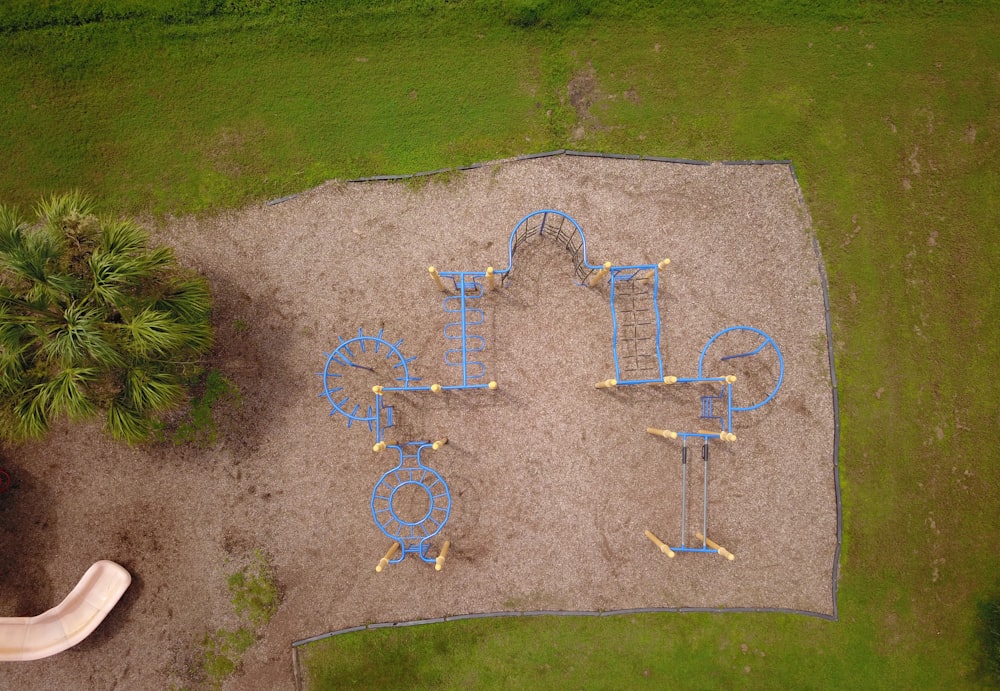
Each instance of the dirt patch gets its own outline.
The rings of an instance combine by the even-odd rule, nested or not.
[[[18,483],[0,498],[0,614],[33,614],[58,602],[95,559],[110,558],[129,568],[135,582],[119,606],[85,644],[46,661],[4,666],[4,682],[14,688],[162,688],[182,681],[196,642],[206,631],[236,625],[224,580],[255,547],[269,553],[286,599],[229,688],[268,689],[292,687],[289,646],[296,639],[359,624],[481,612],[534,609],[605,610],[638,607],[782,607],[831,614],[836,522],[833,465],[833,414],[822,296],[807,218],[790,172],[785,166],[689,166],[650,162],[558,157],[490,166],[419,187],[389,182],[324,185],[283,204],[169,222],[158,234],[182,260],[209,276],[217,297],[218,364],[241,388],[244,405],[225,421],[218,447],[130,449],[110,443],[94,428],[59,426],[48,441],[7,451],[4,462]],[[591,262],[654,263],[669,256],[659,296],[666,373],[691,377],[706,340],[725,327],[746,323],[770,333],[784,353],[784,384],[771,404],[735,418],[736,443],[711,445],[708,505],[703,503],[704,464],[694,448],[688,472],[688,533],[682,536],[680,444],[644,433],[646,427],[682,429],[698,426],[704,392],[692,385],[595,389],[594,383],[614,375],[608,290],[579,286],[569,254],[551,242],[534,242],[519,255],[510,281],[483,301],[484,364],[499,390],[397,395],[391,441],[449,438],[449,444],[423,459],[450,485],[452,515],[431,549],[451,540],[448,562],[441,573],[413,556],[377,575],[373,568],[389,546],[369,514],[371,489],[396,460],[392,449],[372,454],[373,434],[331,415],[317,375],[338,338],[386,330],[426,382],[454,383],[457,371],[444,363],[446,315],[426,268],[478,270],[506,265],[508,235],[519,218],[543,207],[561,209],[582,223]],[[647,528],[669,543],[693,542],[707,510],[710,535],[736,554],[735,562],[699,553],[667,559],[642,534]],[[736,394],[749,401],[768,393],[777,362],[761,359],[743,363]],[[398,506],[407,515],[427,510],[419,494]]]
[[[603,95],[598,84],[596,72],[592,64],[588,64],[576,72],[567,86],[567,98],[576,115],[577,123],[572,133],[572,139],[577,140],[582,139],[587,132],[601,127],[599,119],[592,111],[593,106],[601,99]]]

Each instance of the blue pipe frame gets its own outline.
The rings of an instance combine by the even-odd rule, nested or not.
[[[433,444],[425,441],[389,445],[385,448],[398,451],[399,461],[397,465],[383,474],[376,483],[373,489],[370,502],[372,516],[379,530],[387,537],[400,545],[400,553],[387,561],[391,564],[399,563],[409,554],[416,554],[422,561],[434,564],[436,559],[427,555],[428,541],[440,533],[449,519],[452,504],[450,490],[445,480],[437,471],[423,463],[421,455],[424,450],[433,448]],[[407,520],[395,512],[394,503],[398,492],[419,487],[427,496],[428,508],[425,514],[415,520]],[[407,452],[408,447],[415,447],[415,452]]]
[[[374,336],[365,336],[360,328],[356,337],[346,340],[338,336],[340,343],[327,357],[322,394],[332,405],[331,415],[339,413],[347,418],[347,426],[363,421],[376,436],[376,444],[399,453],[399,464],[382,475],[373,490],[370,505],[374,521],[384,535],[400,544],[400,553],[388,563],[400,563],[411,552],[427,563],[436,563],[426,552],[426,542],[442,530],[450,515],[451,497],[447,484],[437,472],[422,462],[422,450],[434,447],[430,442],[420,441],[384,445],[386,430],[393,426],[393,408],[385,404],[383,392],[432,392],[432,386],[415,384],[421,379],[410,374],[409,365],[416,357],[406,357],[400,349],[403,339],[393,343],[384,338],[384,329]],[[594,287],[593,277],[606,269],[613,328],[612,349],[617,385],[665,384],[661,351],[661,320],[658,308],[660,264],[593,265],[588,259],[585,234],[577,221],[567,214],[548,208],[530,213],[519,220],[509,236],[507,266],[493,272],[502,285],[512,275],[516,246],[531,235],[517,233],[540,214],[537,236],[543,236],[550,216],[561,219],[556,233],[574,255],[576,270],[582,287]],[[696,377],[677,377],[675,383],[717,383],[723,386],[726,411],[721,421],[724,433],[733,433],[732,413],[755,410],[773,400],[784,379],[784,359],[773,337],[751,326],[732,326],[714,334],[700,352]],[[484,297],[487,271],[440,271],[439,275],[452,281],[458,294],[445,297],[442,306],[447,313],[460,313],[460,320],[445,325],[445,339],[461,341],[461,347],[445,351],[445,364],[462,367],[462,383],[436,386],[438,392],[496,388],[493,382],[485,383],[485,363],[470,360],[470,354],[485,350],[485,337],[470,333],[468,328],[485,322],[485,315],[479,307],[470,307],[467,301]],[[753,356],[772,346],[779,361],[779,377],[773,390],[762,400],[743,407],[733,404],[732,382],[725,377],[704,376],[705,355],[718,338],[735,330],[757,333],[764,341],[750,352],[722,356],[721,361]],[[624,378],[618,351],[618,316],[615,309],[616,283],[652,280],[652,305],[657,378]],[[715,553],[719,550],[707,546],[708,468],[709,439],[720,437],[720,432],[676,432],[682,443],[682,544],[671,549],[678,552]],[[353,346],[366,353],[366,344],[373,344],[377,354],[383,345],[394,370],[402,370],[395,379],[400,385],[376,387],[374,406],[360,413],[361,403],[348,410],[349,399],[336,396],[344,387],[331,386],[331,379],[342,378],[342,373],[330,371],[333,365],[355,367]],[[687,439],[701,439],[704,464],[703,539],[700,547],[686,545],[686,499]],[[427,515],[416,521],[405,521],[395,514],[392,503],[397,491],[408,486],[420,486],[430,497]],[[561,231],[567,220],[574,231],[568,236]],[[461,362],[448,360],[451,353],[461,354]],[[459,326],[459,335],[449,334],[449,327]],[[407,453],[407,447],[416,447],[415,453]],[[448,307],[457,299],[458,309]],[[571,247],[577,236],[580,245]],[[469,314],[480,318],[470,322]],[[470,374],[469,366],[477,368]]]
[[[658,305],[660,268],[658,264],[625,264],[608,266],[607,281],[610,288],[610,304],[613,322],[612,351],[618,385],[633,385],[663,383],[663,365],[661,353],[661,321]],[[652,311],[655,318],[654,349],[658,376],[654,378],[629,379],[624,376],[618,354],[618,323],[615,309],[616,283],[636,280],[644,273],[643,280],[652,280]],[[579,237],[579,247],[572,250],[574,257],[578,257],[577,272],[582,279],[580,285],[587,288],[590,278],[604,270],[605,266],[591,263],[587,255],[587,242],[582,228],[572,216],[554,209],[541,209],[528,214],[520,219],[509,235],[506,267],[494,271],[495,276],[504,284],[509,278],[514,268],[514,258],[518,243],[530,236],[518,234],[531,220],[541,216],[537,236],[544,236],[550,216],[561,219],[559,231],[567,220],[574,230],[569,237]],[[460,296],[449,296],[446,300],[461,296],[463,313],[462,332],[467,333],[464,314],[466,296],[465,287],[471,277],[482,289],[482,283],[487,277],[487,271],[439,271],[440,276],[451,279]],[[462,363],[468,362],[463,338]]]

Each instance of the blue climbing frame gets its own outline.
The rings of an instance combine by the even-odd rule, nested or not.
[[[529,213],[517,223],[509,236],[507,267],[495,270],[494,277],[502,287],[511,276],[516,252],[525,243],[536,237],[547,237],[563,245],[572,255],[579,286],[590,287],[607,284],[610,290],[610,303],[613,321],[612,347],[617,381],[620,385],[663,383],[663,364],[660,350],[661,326],[658,301],[660,264],[597,265],[588,260],[586,238],[578,222],[569,215],[557,210],[545,209]],[[461,315],[459,319],[446,325],[444,330],[446,339],[459,342],[461,347],[448,350],[445,354],[446,364],[462,367],[463,384],[453,388],[487,388],[487,384],[475,382],[485,380],[485,364],[470,357],[485,350],[485,338],[472,330],[484,321],[484,311],[470,304],[486,295],[487,271],[440,271],[440,277],[450,280],[456,294],[444,298],[444,309],[448,313]]]
[[[718,553],[718,550],[707,545],[708,527],[708,489],[709,467],[709,439],[706,435],[702,437],[703,481],[703,490],[702,543],[700,547],[688,546],[686,542],[687,528],[687,466],[688,450],[687,441],[688,437],[701,435],[684,434],[682,438],[682,489],[681,512],[681,542],[679,546],[669,546],[674,552],[691,552]]]
[[[444,350],[444,363],[461,371],[460,383],[425,385],[409,369],[416,356],[406,357],[401,349],[404,340],[388,341],[382,329],[375,335],[365,335],[360,328],[356,337],[346,340],[338,336],[340,343],[326,358],[322,394],[332,405],[331,413],[345,416],[348,426],[361,421],[376,435],[375,450],[394,449],[399,455],[399,464],[384,474],[376,484],[371,499],[372,516],[382,533],[399,544],[401,552],[388,563],[401,562],[409,552],[429,563],[436,561],[426,555],[427,540],[441,532],[450,515],[451,499],[447,482],[420,459],[424,449],[435,446],[426,440],[386,445],[385,434],[394,424],[393,408],[385,404],[385,392],[421,392],[496,388],[496,383],[488,380],[483,355],[487,339],[480,329],[486,320],[482,304],[492,278],[503,286],[512,274],[516,250],[534,238],[545,237],[563,245],[572,255],[578,285],[589,288],[607,285],[613,325],[612,346],[616,386],[675,383],[718,384],[717,394],[701,397],[701,418],[719,421],[720,432],[701,430],[675,433],[682,441],[682,536],[680,546],[670,548],[682,552],[718,552],[707,545],[709,440],[733,434],[733,413],[755,410],[771,401],[784,381],[784,359],[773,337],[749,325],[729,327],[712,336],[701,351],[696,377],[664,377],[659,306],[660,271],[669,260],[654,264],[594,264],[588,259],[586,238],[580,225],[570,215],[548,208],[527,214],[516,224],[509,237],[507,267],[494,271],[440,271],[439,278],[450,281],[453,291],[442,300],[442,308],[449,318],[443,330],[446,341],[454,345]],[[722,356],[720,362],[754,356],[770,347],[777,355],[780,370],[775,387],[763,400],[744,405],[734,405],[732,378],[705,375],[706,352],[720,337],[735,330],[757,333],[764,341],[752,351]],[[704,468],[703,539],[700,547],[686,545],[688,438],[701,439]],[[390,363],[393,382],[373,389],[373,403],[352,402],[341,380],[354,369],[372,369],[355,361],[358,355],[369,353],[369,348]],[[392,503],[402,488],[421,488],[427,493],[429,510],[417,521],[406,521],[395,512]]]
[[[755,410],[770,402],[781,387],[784,376],[784,361],[780,348],[771,336],[755,327],[743,326],[726,327],[708,339],[699,356],[697,377],[677,377],[675,383],[720,383],[722,388],[718,394],[702,397],[701,419],[718,420],[722,432],[701,430],[694,432],[676,432],[676,437],[681,439],[682,492],[681,497],[681,540],[679,546],[667,545],[675,552],[692,552],[719,553],[718,549],[708,546],[708,499],[710,439],[724,437],[724,433],[733,433],[733,413]],[[746,332],[758,335],[762,340],[760,345],[748,352],[723,355],[718,358],[719,363],[757,355],[772,347],[778,363],[778,373],[775,387],[763,399],[743,405],[733,405],[733,379],[726,377],[705,377],[706,357],[710,349],[722,336],[736,332]],[[700,546],[689,546],[686,541],[687,532],[687,497],[688,439],[701,439],[701,454],[703,462],[702,535]],[[716,405],[723,406],[721,411]]]
[[[444,361],[447,365],[461,368],[462,384],[446,387],[453,389],[468,389],[489,388],[489,383],[485,381],[486,371],[485,364],[479,360],[472,360],[471,357],[484,351],[486,346],[485,336],[475,332],[475,327],[482,325],[485,320],[485,312],[473,302],[482,299],[486,292],[484,284],[486,272],[442,272],[441,276],[452,280],[458,295],[449,295],[444,298],[442,305],[445,312],[450,315],[458,315],[456,321],[447,323],[444,328],[445,339],[459,342],[459,347],[447,349],[444,354]]]
[[[434,447],[432,443],[424,441],[390,445],[385,448],[395,450],[399,455],[398,465],[382,475],[373,489],[370,505],[374,521],[383,534],[400,545],[400,553],[387,561],[394,564],[402,561],[407,554],[416,554],[422,561],[435,564],[435,559],[427,555],[428,540],[436,536],[443,529],[449,518],[451,509],[451,497],[448,485],[439,473],[423,463],[421,455],[424,450]],[[422,491],[426,495],[427,509],[424,515],[412,520],[403,517],[397,512],[395,503],[401,493]]]
[[[375,335],[367,335],[359,328],[357,336],[348,340],[338,336],[339,344],[331,353],[325,354],[326,360],[324,371],[317,373],[323,380],[323,389],[319,396],[327,398],[332,407],[330,415],[340,414],[346,418],[348,429],[356,422],[367,424],[369,431],[375,432],[377,442],[383,441],[385,429],[393,426],[393,408],[384,405],[381,395],[376,395],[374,405],[352,401],[342,384],[342,379],[354,369],[369,369],[354,362],[360,354],[370,353],[379,356],[384,348],[384,360],[388,362],[394,375],[394,381],[403,384],[391,390],[413,390],[411,383],[420,381],[420,377],[413,376],[408,369],[417,356],[406,357],[401,350],[403,339],[394,342],[384,339],[384,328]]]
[[[730,398],[729,410],[731,418],[731,412],[746,412],[758,409],[770,402],[778,392],[784,380],[784,360],[780,349],[774,339],[768,334],[761,330],[754,327],[741,325],[728,327],[715,334],[707,341],[700,354],[698,365],[698,376],[703,378],[706,355],[713,344],[721,337],[727,334],[741,331],[756,334],[762,338],[761,345],[749,352],[720,356],[719,361],[726,361],[749,357],[759,354],[768,348],[772,348],[777,358],[779,369],[776,384],[768,395],[761,400],[742,406],[733,406]]]

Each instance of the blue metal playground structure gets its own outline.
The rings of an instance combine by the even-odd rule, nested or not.
[[[451,513],[451,492],[442,476],[422,461],[423,451],[441,449],[448,439],[387,443],[386,432],[395,425],[393,406],[385,404],[385,395],[400,392],[434,392],[477,389],[496,390],[498,382],[488,379],[483,354],[486,349],[484,297],[503,288],[511,278],[516,252],[535,238],[546,238],[569,250],[580,287],[608,290],[613,322],[612,351],[616,377],[595,384],[599,388],[640,385],[689,384],[718,385],[718,392],[701,398],[701,418],[716,423],[720,429],[675,432],[650,428],[646,431],[672,439],[681,438],[682,490],[681,543],[673,548],[646,533],[670,557],[674,551],[729,553],[707,538],[709,439],[733,441],[733,413],[755,410],[773,400],[784,377],[784,361],[776,342],[767,334],[751,326],[732,326],[711,336],[700,353],[696,377],[665,376],[661,347],[661,320],[658,302],[660,275],[670,260],[652,264],[593,264],[588,260],[585,236],[578,222],[564,212],[548,209],[525,215],[510,233],[506,268],[480,271],[438,271],[432,266],[428,271],[445,294],[441,305],[448,319],[442,333],[448,346],[443,355],[444,363],[459,370],[456,384],[426,384],[410,370],[416,356],[407,357],[402,350],[403,340],[390,341],[382,331],[366,335],[361,328],[350,340],[338,337],[340,342],[326,357],[322,394],[332,406],[331,414],[345,417],[349,428],[356,422],[364,423],[375,436],[374,451],[396,450],[399,463],[380,477],[371,495],[371,512],[377,527],[394,543],[376,570],[414,554],[440,570],[450,543],[446,542],[436,558],[428,555],[429,541],[441,533]],[[751,333],[763,340],[755,350],[719,357],[720,362],[752,357],[771,347],[776,354],[779,370],[774,388],[764,399],[739,406],[733,401],[734,376],[709,376],[706,372],[706,354],[721,336],[738,331]],[[701,438],[704,467],[704,509],[700,547],[687,545],[687,451],[689,438]],[[369,389],[352,389],[348,382],[361,369],[385,378]],[[407,495],[417,495],[420,509],[408,515],[396,506]]]

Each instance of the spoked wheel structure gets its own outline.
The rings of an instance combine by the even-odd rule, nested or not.
[[[393,562],[401,561],[407,553],[417,553],[424,561],[433,561],[424,552],[426,543],[443,529],[450,516],[451,500],[449,487],[440,474],[420,461],[419,454],[425,448],[430,448],[431,444],[417,444],[416,454],[405,453],[401,446],[388,447],[398,450],[400,455],[400,464],[382,475],[376,483],[371,496],[371,510],[374,521],[385,536],[399,543],[402,549],[400,554]]]
[[[323,390],[320,396],[325,396],[332,407],[331,415],[338,414],[346,418],[348,429],[355,421],[368,424],[369,431],[373,429],[381,412],[372,389],[374,385],[406,387],[420,379],[411,375],[409,366],[417,356],[406,357],[400,349],[404,339],[392,342],[384,338],[382,329],[375,335],[365,335],[360,328],[356,337],[346,340],[338,336],[340,343],[331,353],[327,354],[324,371],[319,373],[323,380]]]

